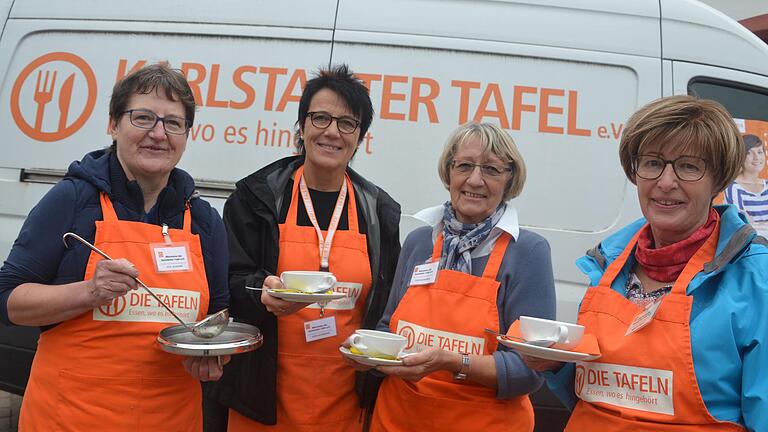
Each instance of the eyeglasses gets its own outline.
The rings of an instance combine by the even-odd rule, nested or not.
[[[490,164],[476,164],[471,162],[454,160],[451,165],[454,171],[462,175],[468,176],[472,174],[476,167],[480,168],[481,175],[484,177],[498,177],[512,171],[511,166],[501,166]]]
[[[133,126],[142,129],[150,130],[154,128],[158,122],[162,122],[165,132],[176,135],[181,135],[186,133],[191,126],[191,121],[185,119],[177,116],[172,116],[160,117],[151,110],[141,109],[124,110],[123,114],[129,114],[130,121]]]
[[[673,160],[667,160],[655,155],[637,155],[632,158],[633,168],[636,175],[643,179],[650,180],[654,180],[659,178],[668,164],[672,165],[675,174],[680,181],[693,182],[700,180],[704,176],[707,166],[706,160],[702,158],[693,156],[681,156]]]
[[[350,117],[335,117],[326,112],[321,111],[317,112],[309,112],[307,113],[313,126],[322,129],[328,128],[335,119],[339,133],[349,134],[353,133],[358,128],[360,121]]]

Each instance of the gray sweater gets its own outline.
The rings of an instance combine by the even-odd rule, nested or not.
[[[550,319],[555,319],[555,290],[549,243],[538,234],[521,229],[518,238],[510,242],[503,259],[497,278],[500,284],[497,300],[500,330],[505,331],[521,315],[533,316]],[[409,234],[402,248],[389,299],[383,316],[377,327],[380,330],[388,331],[391,317],[407,290],[411,275],[415,266],[423,263],[430,258],[433,250],[432,227],[421,227]],[[541,385],[542,380],[539,374],[529,369],[515,352],[499,344],[498,350],[493,354],[497,371],[497,398],[502,399],[515,397],[533,392]],[[476,276],[482,275],[489,255],[472,259],[472,273]]]

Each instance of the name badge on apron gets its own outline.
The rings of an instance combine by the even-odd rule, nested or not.
[[[306,342],[311,342],[335,336],[337,335],[336,323],[334,315],[329,317],[311,321],[305,321],[304,326],[305,336]]]
[[[637,315],[635,317],[632,322],[629,326],[625,334],[625,336],[629,335],[638,331],[648,325],[653,319],[662,301],[663,297],[651,303],[651,304]]]
[[[410,286],[423,285],[431,284],[435,282],[437,278],[438,269],[439,261],[432,262],[415,266],[410,282]]]
[[[174,243],[154,243],[150,245],[152,255],[155,265],[156,271],[160,273],[179,272],[187,272],[192,271],[190,258],[189,247],[187,242],[176,242]]]

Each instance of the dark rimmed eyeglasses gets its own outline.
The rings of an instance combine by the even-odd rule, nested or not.
[[[481,175],[484,177],[498,177],[512,171],[512,167],[492,164],[477,164],[467,161],[453,160],[451,166],[455,172],[467,176],[474,172],[475,168],[480,168]]]
[[[165,132],[176,135],[184,135],[191,126],[192,122],[181,117],[173,116],[160,117],[151,110],[143,109],[131,109],[123,112],[123,114],[129,114],[129,118],[132,125],[141,129],[150,130],[154,128],[158,122],[162,122]]]
[[[339,133],[349,134],[354,133],[357,129],[360,123],[360,121],[353,118],[344,116],[340,117],[333,116],[327,112],[321,111],[316,112],[308,112],[307,114],[313,126],[322,129],[328,128],[335,119]]]
[[[707,161],[700,157],[684,155],[672,160],[668,160],[653,154],[642,154],[631,157],[634,171],[637,176],[646,180],[655,180],[659,178],[668,164],[671,165],[675,174],[680,181],[693,182],[700,180],[705,175],[707,167]]]

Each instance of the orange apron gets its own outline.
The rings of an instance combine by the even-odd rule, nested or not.
[[[644,432],[742,431],[746,430],[735,423],[717,421],[708,411],[700,394],[694,370],[690,338],[690,317],[693,299],[685,293],[690,282],[714,256],[719,236],[719,222],[713,233],[691,259],[675,282],[670,293],[664,297],[652,321],[645,327],[625,337],[628,326],[642,309],[611,288],[613,282],[634,250],[639,233],[632,239],[618,258],[608,266],[597,287],[589,288],[581,305],[578,321],[597,336],[602,354],[598,362],[580,362],[576,364],[575,389],[578,401],[566,429],[571,432],[596,430]]]
[[[234,410],[229,411],[228,431],[296,431],[300,432],[331,431],[362,431],[361,411],[355,389],[355,371],[346,364],[338,351],[341,344],[349,335],[362,326],[365,304],[372,282],[366,235],[360,233],[354,192],[351,182],[347,176],[348,204],[348,230],[335,232],[329,258],[329,269],[341,284],[335,289],[346,291],[349,297],[329,303],[326,307],[324,317],[334,317],[338,335],[306,343],[304,328],[305,322],[320,319],[319,309],[313,305],[291,315],[278,318],[277,418],[276,426],[267,426],[243,416]],[[295,172],[291,203],[285,222],[279,226],[279,254],[277,272],[297,270],[317,270],[321,262],[319,242],[315,228],[297,225],[300,180],[303,173],[303,165]]]
[[[492,355],[497,349],[497,340],[483,328],[499,330],[499,317],[496,300],[500,284],[496,278],[511,236],[505,233],[497,240],[481,278],[453,270],[440,270],[434,284],[410,286],[392,316],[390,330],[409,338],[408,348],[438,346],[450,351],[480,355]],[[496,400],[496,390],[468,381],[455,381],[450,371],[437,371],[416,382],[407,381],[395,376],[389,376],[384,380],[378,396],[371,427],[371,431],[502,431],[529,432],[533,430],[534,414],[528,395],[504,400]],[[440,260],[443,237],[441,233],[434,245],[432,261]]]
[[[110,305],[100,307],[64,322],[41,334],[22,406],[19,427],[19,431],[202,431],[201,384],[184,371],[181,357],[163,352],[157,345],[156,338],[161,330],[177,322],[140,288],[114,300]],[[184,319],[200,320],[208,310],[209,294],[199,237],[191,233],[191,218],[189,208],[185,211],[183,229],[169,229],[168,233],[174,242],[188,242],[191,271],[157,273],[150,245],[163,242],[162,227],[145,223],[119,220],[108,197],[103,192],[100,197],[104,221],[96,221],[95,246],[114,258],[126,258],[139,269],[141,279],[158,294],[165,297]],[[91,252],[85,273],[85,280],[93,277],[96,263],[103,257]]]

